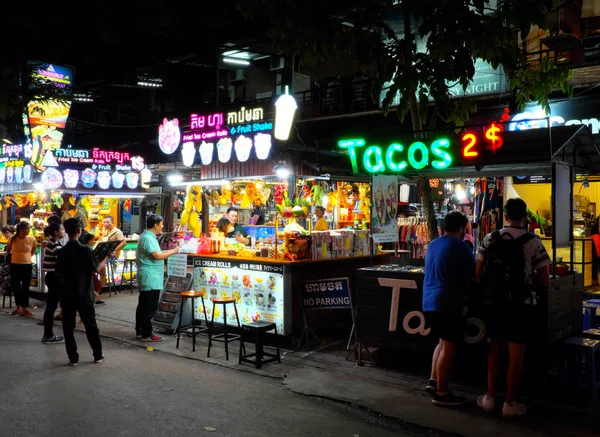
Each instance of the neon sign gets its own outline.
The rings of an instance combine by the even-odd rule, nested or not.
[[[383,173],[387,171],[394,173],[399,173],[409,168],[416,170],[421,170],[429,165],[435,169],[441,170],[449,167],[453,161],[453,156],[449,153],[450,141],[445,138],[434,140],[429,147],[424,143],[420,141],[413,142],[405,151],[405,147],[399,143],[391,143],[385,151],[379,145],[371,145],[365,149],[361,161],[367,173]],[[338,142],[338,147],[348,151],[354,173],[358,173],[358,167],[359,159],[357,151],[366,145],[365,139],[344,139]]]
[[[20,145],[4,144],[0,149],[0,153],[1,157],[12,158],[19,158],[24,151],[26,146],[19,144]],[[29,145],[30,149],[32,147]]]
[[[181,134],[179,126],[179,120],[176,118],[170,121],[165,118],[162,123],[159,127],[159,137],[158,141],[160,149],[166,154],[170,154],[174,153],[177,149],[179,145],[181,138]]]
[[[190,130],[202,130],[206,128],[213,128],[218,131],[224,123],[224,118],[223,113],[214,113],[216,114],[205,115],[190,114]]]
[[[500,133],[504,130],[501,124],[492,123],[491,125],[484,130],[484,136],[487,141],[486,148],[494,153],[503,146],[503,139]],[[479,139],[474,133],[465,133],[461,138],[463,145],[462,156],[467,159],[476,159],[480,154],[478,149]]]
[[[230,125],[249,123],[255,121],[260,121],[264,119],[264,113],[262,108],[254,108],[246,110],[245,107],[241,107],[241,109],[237,112],[231,112],[227,113],[227,124]]]
[[[132,158],[128,152],[123,152],[104,150],[95,147],[92,151],[81,149],[73,149],[69,147],[64,149],[57,149],[51,152],[57,163],[66,163],[89,164],[111,166],[108,164],[115,163],[116,170],[127,170],[133,168],[139,170],[144,169],[144,159],[139,156],[133,156]],[[59,166],[49,164],[46,166]]]

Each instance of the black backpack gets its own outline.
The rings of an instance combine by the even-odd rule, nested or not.
[[[485,265],[485,282],[489,300],[491,306],[506,306],[523,305],[527,299],[531,297],[530,287],[525,278],[525,264],[524,245],[535,237],[529,232],[516,239],[504,239],[498,230],[492,234],[492,239],[485,251],[484,259]]]

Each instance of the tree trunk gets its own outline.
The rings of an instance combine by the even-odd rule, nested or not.
[[[421,192],[423,211],[428,229],[428,234],[430,241],[438,237],[437,221],[435,216],[435,212],[433,204],[432,191],[429,182],[429,178],[420,175],[417,182]],[[416,95],[414,93],[407,96],[412,123],[413,131],[413,135],[415,139],[423,139],[424,137],[422,122],[420,117]],[[408,2],[404,2],[404,12],[405,48],[406,56],[409,62],[412,57],[412,42],[413,38],[411,26]]]

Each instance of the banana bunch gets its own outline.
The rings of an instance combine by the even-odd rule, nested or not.
[[[359,199],[361,202],[361,208],[362,212],[365,216],[366,220],[370,222],[371,205],[370,198],[370,187],[367,185],[361,185],[359,188]]]
[[[216,207],[220,200],[220,196],[217,190],[213,188],[209,191],[206,191],[204,195],[208,204],[213,205],[211,206]]]
[[[186,197],[184,203],[184,210],[181,216],[181,225],[183,226],[187,225],[188,229],[193,232],[194,237],[198,238],[201,234],[201,226],[199,214],[202,212],[202,191],[200,186],[189,186],[186,193]]]
[[[318,206],[322,206],[324,196],[325,196],[323,188],[320,184],[315,184],[311,187],[310,192],[310,194],[312,198],[314,204]]]

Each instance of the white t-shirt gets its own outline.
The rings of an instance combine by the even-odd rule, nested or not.
[[[551,260],[542,242],[539,238],[535,237],[523,245],[525,264],[525,278],[528,283],[532,285],[532,276],[534,271],[551,264]],[[525,229],[512,227],[505,227],[499,231],[502,238],[505,239],[517,239],[526,233]],[[485,237],[483,242],[478,251],[477,258],[478,261],[483,261],[484,257],[485,251],[492,240],[492,234],[490,233]]]

